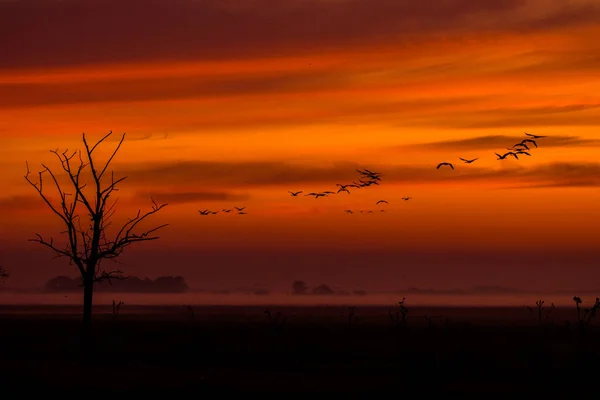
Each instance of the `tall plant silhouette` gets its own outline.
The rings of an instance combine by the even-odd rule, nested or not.
[[[85,132],[82,137],[84,150],[68,151],[50,150],[60,162],[61,173],[66,173],[66,180],[61,184],[61,176],[42,162],[43,169],[38,174],[37,180],[32,180],[28,162],[25,179],[38,193],[49,208],[61,221],[65,229],[60,233],[66,237],[66,243],[59,246],[52,237],[48,239],[39,234],[31,240],[49,248],[59,257],[64,257],[76,266],[81,276],[83,289],[83,338],[84,350],[90,350],[92,311],[94,284],[99,281],[115,279],[123,279],[123,273],[119,269],[111,271],[100,270],[101,263],[106,260],[117,261],[123,250],[134,243],[159,239],[155,232],[169,224],[164,224],[145,231],[138,231],[140,224],[149,217],[164,208],[167,204],[158,205],[152,198],[152,208],[143,214],[140,209],[135,217],[130,218],[110,235],[108,229],[111,225],[117,199],[113,200],[117,187],[127,177],[116,178],[113,171],[107,176],[110,164],[118,152],[125,139],[124,133],[106,162],[99,164],[95,159],[94,151],[112,135],[112,130],[93,145],[87,143]],[[53,202],[46,189],[54,190],[58,196],[58,201]],[[49,187],[44,185],[46,176],[50,183]]]

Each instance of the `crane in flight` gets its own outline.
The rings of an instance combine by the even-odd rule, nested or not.
[[[437,165],[436,169],[441,169],[439,168],[446,165],[449,166],[454,170],[454,166],[451,163],[447,162],[442,162]]]

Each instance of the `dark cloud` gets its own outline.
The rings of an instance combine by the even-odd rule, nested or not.
[[[158,140],[163,140],[167,139],[172,138],[168,133],[157,134],[153,133],[131,134],[131,133],[126,135],[126,141],[135,141]],[[121,134],[114,134],[105,139],[108,141],[120,141],[122,136]]]
[[[524,31],[547,30],[568,26],[597,25],[600,18],[600,5],[594,0],[587,2],[583,2],[580,4],[565,4],[548,15],[542,16],[531,21],[526,25],[522,25],[519,30]]]
[[[427,36],[488,31],[526,31],[558,28],[596,22],[599,8],[591,4],[584,8],[571,5],[559,10],[550,2],[539,4],[539,12],[526,19],[521,18],[521,7],[528,3],[524,0],[434,0],[426,2],[389,0],[348,1],[300,0],[170,0],[96,0],[76,1],[21,0],[0,3],[0,46],[3,50],[0,68],[70,65],[93,63],[181,59],[244,58],[298,53],[302,51],[355,45],[394,42],[397,46],[414,45]]]
[[[490,135],[482,136],[466,139],[462,139],[432,142],[398,146],[399,150],[407,148],[413,148],[437,150],[484,150],[503,149],[508,148],[526,138],[526,134],[521,136],[497,135]],[[562,135],[558,136],[549,136],[545,138],[536,140],[539,147],[587,146],[592,147],[600,146],[600,140],[594,139],[586,139],[575,136]],[[540,132],[532,131],[531,134],[544,135]]]
[[[95,102],[150,101],[155,100],[226,96],[231,95],[282,93],[314,91],[325,86],[331,89],[341,87],[348,78],[347,74],[336,73],[329,71],[301,71],[285,73],[271,73],[267,76],[193,76],[162,78],[151,78],[127,80],[106,80],[87,82],[77,82],[0,84],[0,108],[15,108],[53,104],[75,104]]]
[[[583,180],[571,180],[552,182],[537,184],[529,184],[506,187],[503,189],[533,189],[556,188],[587,188],[596,187],[600,186],[600,179],[596,180],[588,180],[584,178]]]
[[[408,126],[439,127],[461,129],[481,129],[505,127],[505,128],[522,127],[573,126],[593,126],[598,124],[599,112],[588,112],[600,109],[600,104],[593,104],[575,104],[557,107],[500,108],[486,109],[471,111],[456,110],[442,111],[424,116],[420,115],[413,117],[407,114],[399,117],[396,126]]]
[[[497,168],[481,168],[474,165],[462,166],[459,161],[455,163],[456,170],[437,170],[435,165],[402,165],[398,166],[374,165],[367,166],[349,162],[332,164],[328,166],[298,165],[282,162],[242,162],[238,163],[190,161],[185,162],[139,165],[135,167],[124,165],[116,169],[126,174],[135,185],[192,184],[200,186],[207,185],[218,187],[235,187],[325,184],[332,185],[336,183],[358,181],[357,168],[368,168],[382,173],[383,182],[430,183],[476,181],[496,181],[511,184],[535,185],[570,182],[570,186],[581,185],[581,182],[600,182],[600,163],[552,163],[531,167],[526,167],[510,161],[503,163]]]
[[[458,288],[450,289],[443,289],[425,288],[423,289],[415,287],[410,287],[406,290],[400,291],[398,292],[402,294],[420,294],[443,295],[468,295],[479,294],[483,295],[490,294],[517,294],[534,293],[536,292],[527,290],[510,287],[496,286],[477,286],[469,289],[462,289]]]
[[[225,192],[137,192],[134,197],[137,199],[146,199],[151,198],[160,203],[178,204],[185,203],[191,203],[203,201],[233,201],[246,200],[250,198],[250,196],[246,194],[237,194]]]
[[[26,210],[40,208],[45,205],[39,196],[17,195],[18,196],[0,197],[0,210],[6,211],[21,210]]]

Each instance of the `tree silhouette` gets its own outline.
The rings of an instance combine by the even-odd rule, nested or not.
[[[4,281],[5,279],[9,277],[9,275],[5,268],[1,266],[0,267],[0,281]]]
[[[112,135],[111,131],[90,147],[84,133],[82,137],[85,151],[77,150],[73,152],[50,150],[58,159],[67,179],[64,183],[59,183],[60,176],[43,163],[36,182],[32,180],[28,162],[25,179],[38,193],[50,209],[64,224],[65,229],[61,234],[66,236],[66,243],[63,247],[55,244],[53,238],[47,239],[38,234],[31,241],[39,243],[53,250],[57,257],[66,257],[80,272],[83,289],[83,351],[90,350],[92,310],[94,283],[104,280],[124,279],[123,273],[118,269],[113,271],[99,270],[103,260],[116,261],[126,247],[138,242],[156,240],[156,231],[168,225],[161,225],[139,233],[135,232],[144,220],[164,208],[167,204],[158,205],[152,198],[152,209],[144,213],[140,210],[109,237],[108,229],[115,211],[116,199],[112,202],[112,196],[117,189],[117,185],[124,181],[126,177],[115,179],[114,172],[110,172],[110,178],[103,180],[111,162],[119,150],[125,138],[124,134],[106,162],[99,166],[94,159],[94,150]],[[49,177],[50,187],[55,189],[58,195],[58,201],[53,203],[44,185],[44,176]],[[85,172],[89,173],[88,182],[84,179]]]
[[[307,285],[304,281],[298,280],[293,282],[292,288],[293,290],[293,294],[306,294],[308,290],[308,286]]]

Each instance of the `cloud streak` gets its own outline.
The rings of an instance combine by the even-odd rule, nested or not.
[[[240,187],[286,186],[308,185],[333,185],[346,182],[358,181],[357,168],[364,168],[364,165],[349,162],[333,164],[328,166],[302,165],[279,162],[241,162],[237,163],[189,161],[185,162],[153,164],[142,166],[122,166],[118,169],[123,172],[137,185],[157,185],[176,184],[209,185],[223,188]],[[508,185],[515,184],[546,186],[560,184],[564,186],[595,186],[600,184],[600,163],[568,163],[557,162],[529,167],[504,163],[497,168],[484,168],[473,166],[464,167],[457,163],[455,171],[436,170],[435,165],[379,165],[366,167],[384,173],[383,182],[422,184],[439,183],[454,183],[479,181],[504,183]]]
[[[121,79],[84,82],[33,83],[0,84],[0,108],[16,108],[56,104],[70,104],[147,101],[194,98],[209,98],[261,94],[294,93],[315,91],[325,86],[330,89],[343,88],[349,77],[347,73],[320,71],[294,71],[286,73],[273,72],[268,75],[256,76],[245,76],[233,75],[227,76],[207,75],[161,78],[151,78],[127,80]]]
[[[0,210],[7,211],[17,211],[30,210],[40,208],[45,206],[45,205],[39,196],[21,195],[14,195],[16,196],[0,197]]]
[[[144,61],[160,59],[188,59],[241,58],[260,55],[289,54],[301,51],[382,42],[393,39],[397,46],[413,45],[425,36],[503,31],[526,32],[556,29],[585,24],[594,24],[600,14],[598,6],[590,1],[576,1],[560,8],[550,1],[499,0],[494,2],[474,0],[433,0],[427,3],[390,0],[349,1],[251,0],[206,0],[202,1],[174,0],[166,4],[163,0],[93,1],[82,2],[73,0],[54,2],[43,0],[23,0],[15,2],[0,3],[0,46],[5,52],[0,61],[0,68],[29,67],[39,65],[68,65],[122,61]],[[108,21],[112,29],[105,29]]]
[[[420,143],[397,146],[399,150],[410,148],[422,150],[482,150],[505,149],[512,146],[526,138],[526,134],[521,136],[495,135],[478,136],[473,138],[441,141],[426,143]],[[596,147],[600,146],[600,140],[594,139],[587,139],[576,136],[562,135],[557,136],[553,135],[546,138],[535,140],[539,147],[562,147],[566,146],[589,147]],[[543,136],[543,133],[527,132],[533,134],[538,134]]]
[[[134,195],[134,198],[139,200],[152,198],[159,203],[180,204],[191,203],[205,201],[217,202],[222,201],[238,201],[250,199],[250,196],[246,194],[238,194],[226,192],[166,192],[154,191],[152,192],[139,192]]]

